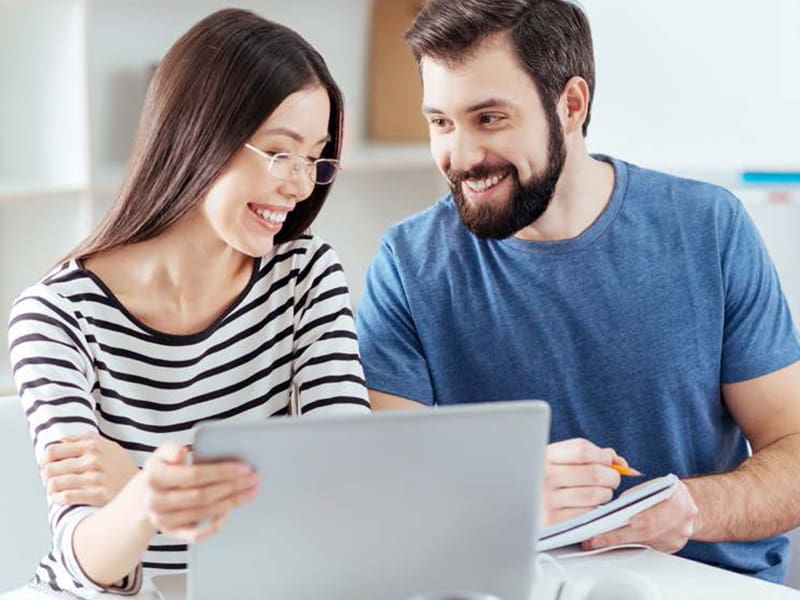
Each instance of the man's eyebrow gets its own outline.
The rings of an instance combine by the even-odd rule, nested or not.
[[[301,144],[305,142],[305,138],[300,134],[291,129],[282,127],[278,127],[276,128],[272,128],[261,130],[259,133],[263,135],[282,135],[290,138]],[[330,134],[327,134],[326,136],[318,141],[317,145],[329,142],[331,138]]]
[[[496,98],[491,98],[468,107],[466,112],[470,113],[489,108],[514,108],[515,104],[508,100]]]
[[[515,104],[508,100],[496,98],[491,98],[470,106],[466,109],[466,113],[470,113],[489,108],[514,108]],[[423,105],[422,110],[423,114],[444,114],[444,111],[428,105]]]

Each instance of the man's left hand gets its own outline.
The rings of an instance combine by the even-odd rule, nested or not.
[[[624,544],[644,544],[662,552],[673,553],[682,549],[689,540],[694,532],[699,511],[692,497],[689,489],[683,481],[678,481],[674,491],[669,498],[632,517],[629,525],[604,533],[582,543],[584,551]]]

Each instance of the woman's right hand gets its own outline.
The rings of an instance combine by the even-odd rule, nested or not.
[[[144,508],[148,522],[159,531],[186,542],[195,543],[217,532],[220,528],[225,518],[233,508],[255,497],[257,491],[258,477],[248,465],[237,461],[190,465],[184,464],[188,449],[175,443],[168,442],[158,448],[146,462],[141,474],[144,486]]]

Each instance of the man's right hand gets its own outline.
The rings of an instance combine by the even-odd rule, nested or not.
[[[614,490],[620,485],[620,474],[610,466],[615,463],[627,466],[627,462],[611,448],[601,448],[583,438],[575,438],[547,445],[543,488],[541,522],[546,527],[575,517],[611,500]]]

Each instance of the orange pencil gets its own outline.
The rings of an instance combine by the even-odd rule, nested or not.
[[[643,474],[638,471],[620,463],[611,463],[611,468],[615,470],[622,475],[627,476],[640,476]]]

